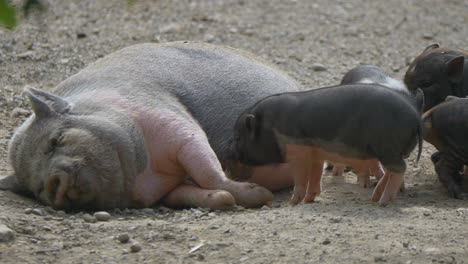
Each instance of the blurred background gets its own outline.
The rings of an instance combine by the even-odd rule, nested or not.
[[[12,131],[29,115],[29,104],[21,95],[22,87],[29,86],[49,90],[66,78],[105,55],[132,44],[147,42],[157,43],[180,40],[201,41],[245,49],[271,62],[294,78],[306,89],[338,84],[346,71],[360,64],[373,64],[381,67],[400,80],[412,59],[431,43],[457,48],[466,48],[468,40],[468,0],[224,0],[11,0],[0,0],[0,66],[0,176],[10,173],[6,151]],[[312,262],[339,263],[385,262],[394,263],[451,263],[468,260],[466,217],[458,209],[467,207],[465,201],[451,199],[438,181],[429,158],[434,149],[426,143],[421,162],[416,165],[413,154],[408,163],[408,192],[400,194],[394,206],[382,209],[369,202],[369,192],[356,185],[354,176],[347,189],[333,186],[325,191],[323,201],[314,204],[249,211],[215,213],[192,210],[176,211],[167,209],[156,211],[130,210],[112,213],[120,217],[110,224],[90,225],[82,222],[79,216],[65,215],[48,218],[24,214],[24,209],[38,204],[7,192],[0,192],[0,221],[14,223],[25,232],[14,246],[0,243],[0,263],[52,263],[58,260],[64,263],[115,263],[119,261],[154,263],[191,263],[195,262],[226,263]],[[113,236],[125,230],[142,242],[144,249],[139,255],[128,253],[127,246],[117,244]],[[278,196],[286,201],[290,194],[286,191]],[[192,254],[185,253],[203,244],[201,249]],[[326,182],[336,179],[328,176]]]

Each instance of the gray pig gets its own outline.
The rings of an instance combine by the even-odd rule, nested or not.
[[[217,209],[230,208],[236,204],[248,207],[260,206],[272,200],[272,193],[265,188],[253,183],[233,181],[227,178],[223,169],[229,170],[233,178],[250,178],[263,183],[277,176],[282,177],[276,187],[288,185],[288,168],[280,164],[260,167],[246,167],[235,161],[228,161],[228,139],[232,137],[234,122],[242,110],[267,95],[287,91],[297,91],[298,87],[292,80],[249,54],[237,50],[200,43],[175,42],[164,44],[142,44],[125,48],[103,58],[62,82],[53,90],[53,94],[34,89],[25,89],[34,113],[15,132],[9,144],[9,160],[15,174],[4,178],[0,182],[0,188],[31,194],[45,204],[64,209],[86,208],[93,209],[136,207],[147,207],[161,201],[170,207],[205,207]]]
[[[394,200],[403,180],[406,165],[404,160],[419,142],[418,161],[422,150],[422,129],[419,111],[405,96],[383,86],[371,84],[351,84],[298,92],[282,93],[266,97],[245,110],[236,122],[232,148],[233,156],[245,164],[258,165],[285,162],[289,164],[293,174],[295,186],[290,204],[313,201],[321,192],[321,179],[324,160],[349,165],[359,173],[377,167],[380,161],[387,172],[379,181],[373,193],[372,200],[384,205]]]

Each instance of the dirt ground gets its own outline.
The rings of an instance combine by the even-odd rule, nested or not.
[[[277,193],[272,206],[253,210],[240,208],[225,212],[210,212],[202,209],[174,210],[163,207],[139,210],[110,210],[111,220],[89,223],[84,220],[84,212],[55,211],[36,202],[8,192],[0,192],[0,223],[15,231],[17,237],[12,242],[0,243],[0,263],[359,263],[376,262],[399,263],[468,263],[468,201],[452,200],[438,181],[429,158],[434,149],[426,143],[420,164],[414,163],[414,153],[407,162],[406,189],[393,204],[383,208],[369,201],[372,190],[359,188],[355,176],[349,173],[343,178],[324,175],[323,195],[314,203],[291,207],[286,205],[291,189]],[[382,1],[360,0],[296,0],[174,1],[170,0],[140,1],[130,4],[126,1],[92,1],[52,0],[47,10],[24,19],[15,31],[0,30],[0,175],[11,173],[6,157],[7,144],[14,128],[23,121],[29,107],[20,94],[24,86],[31,86],[47,90],[86,65],[111,52],[132,44],[147,42],[163,42],[177,40],[198,40],[245,49],[275,63],[307,89],[337,84],[347,70],[359,64],[376,64],[400,79],[410,60],[430,44],[438,42],[446,46],[465,48],[468,40],[468,0],[400,0]],[[130,238],[130,242],[122,243],[116,237],[126,233]],[[132,252],[132,244],[139,244],[140,252]]]

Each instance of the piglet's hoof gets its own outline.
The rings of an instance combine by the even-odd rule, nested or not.
[[[468,193],[462,192],[457,192],[459,193],[455,193],[453,194],[454,198],[464,200],[468,200]]]
[[[288,205],[292,206],[296,205],[303,200],[303,197],[294,196],[294,194],[288,202]]]
[[[358,175],[358,182],[361,187],[365,188],[369,188],[371,184],[370,181],[369,174],[365,173],[367,174],[362,174]]]
[[[238,182],[230,181],[220,188],[231,193],[234,197],[237,204],[238,205],[248,208],[260,207],[267,204],[271,203],[274,197],[270,191],[265,188],[253,183],[243,182]]]

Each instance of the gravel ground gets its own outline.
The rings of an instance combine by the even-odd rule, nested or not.
[[[292,190],[279,191],[272,206],[253,210],[239,209],[227,212],[207,211],[202,209],[176,210],[160,207],[138,210],[116,210],[105,213],[56,211],[9,192],[0,192],[0,242],[0,258],[1,263],[314,263],[359,263],[376,262],[399,263],[468,263],[468,202],[451,199],[438,181],[429,158],[434,149],[426,143],[421,161],[416,165],[413,154],[408,160],[407,189],[391,206],[382,208],[370,202],[371,190],[360,188],[351,172],[342,177],[324,176],[324,191],[318,202],[291,207],[286,204]],[[447,46],[465,48],[468,40],[468,0],[391,0],[387,1],[345,0],[288,1],[284,0],[188,1],[159,0],[155,1],[91,1],[53,0],[46,11],[34,13],[23,21],[15,31],[0,30],[0,175],[11,173],[6,157],[7,144],[13,130],[29,113],[29,106],[20,94],[23,87],[28,86],[49,90],[59,82],[100,57],[129,45],[144,42],[164,42],[176,40],[198,40],[245,49],[273,62],[308,89],[337,84],[346,71],[359,64],[374,64],[384,68],[397,78],[401,78],[409,62],[428,45],[437,42]]]

